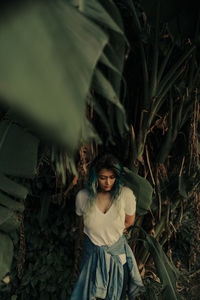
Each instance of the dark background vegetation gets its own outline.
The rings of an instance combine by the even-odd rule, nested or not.
[[[200,248],[199,131],[199,86],[200,82],[199,39],[200,10],[195,1],[147,1],[116,1],[100,1],[85,2],[85,8],[79,7],[79,1],[63,1],[66,7],[58,1],[49,5],[28,6],[22,1],[21,24],[8,4],[5,8],[7,19],[14,22],[1,22],[0,28],[5,27],[7,31],[0,30],[0,41],[4,41],[0,56],[0,79],[3,83],[0,110],[0,221],[1,237],[9,236],[1,245],[0,262],[7,258],[1,283],[0,298],[4,300],[49,300],[68,300],[79,269],[80,248],[74,208],[75,194],[85,183],[88,167],[97,155],[109,151],[119,158],[124,166],[124,179],[137,195],[137,216],[135,225],[127,232],[127,237],[136,257],[146,290],[138,296],[137,300],[176,299],[200,299]],[[69,80],[68,90],[60,84],[60,94],[56,97],[57,87],[62,81],[51,80],[58,77],[60,72]],[[23,36],[25,23],[28,35],[34,34],[30,39],[26,35],[16,46],[15,35]],[[41,103],[45,103],[35,116],[34,103]],[[54,52],[47,42],[38,47],[40,40],[51,41],[55,47]],[[35,19],[44,27],[40,38]],[[25,61],[24,66],[18,75],[18,61]],[[17,100],[24,97],[25,101],[17,107]],[[26,110],[27,96],[30,101],[30,111]],[[95,48],[93,52],[89,43],[84,43],[88,38]],[[53,57],[56,61],[55,66],[48,62]],[[76,40],[71,34],[71,30],[75,32]],[[99,45],[94,38],[98,34]],[[78,8],[82,14],[79,21]],[[5,42],[6,31],[9,43]],[[12,46],[15,51],[9,56]],[[81,56],[88,52],[88,58]],[[34,69],[36,61],[39,67]],[[14,246],[12,253],[11,239]],[[11,182],[19,185],[13,187]]]

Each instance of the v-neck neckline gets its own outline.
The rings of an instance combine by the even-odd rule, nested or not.
[[[104,216],[108,214],[112,208],[113,204],[113,202],[111,205],[108,210],[104,213],[103,213],[97,205],[97,203],[95,203],[96,208],[103,216],[104,214]]]

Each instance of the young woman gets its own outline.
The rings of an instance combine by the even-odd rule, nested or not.
[[[81,269],[79,277],[75,285],[71,298],[71,300],[93,300],[97,299],[126,300],[126,290],[130,299],[133,299],[143,285],[134,256],[123,234],[124,230],[133,224],[135,219],[136,203],[134,193],[127,187],[121,185],[121,177],[122,169],[116,158],[111,155],[106,155],[96,159],[89,172],[88,187],[78,192],[76,199],[76,213],[80,219],[80,224],[83,224],[83,230],[85,235],[81,265]]]

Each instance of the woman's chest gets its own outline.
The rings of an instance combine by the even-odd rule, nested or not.
[[[120,209],[116,207],[112,204],[108,211],[105,213],[104,214],[96,204],[93,210],[89,215],[87,218],[87,227],[90,228],[94,228],[94,227],[100,230],[104,229],[102,228],[107,228],[108,230],[112,228],[119,228],[124,227],[125,217],[125,213],[123,209],[121,207]]]

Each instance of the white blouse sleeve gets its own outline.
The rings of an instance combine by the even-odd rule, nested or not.
[[[75,202],[76,206],[76,213],[78,216],[82,216],[84,214],[85,206],[86,208],[86,203],[88,198],[88,194],[87,190],[81,190],[77,193]]]
[[[134,214],[135,214],[136,210],[136,198],[131,189],[130,189],[126,187],[124,195],[125,199],[125,214],[130,215],[130,216]]]

